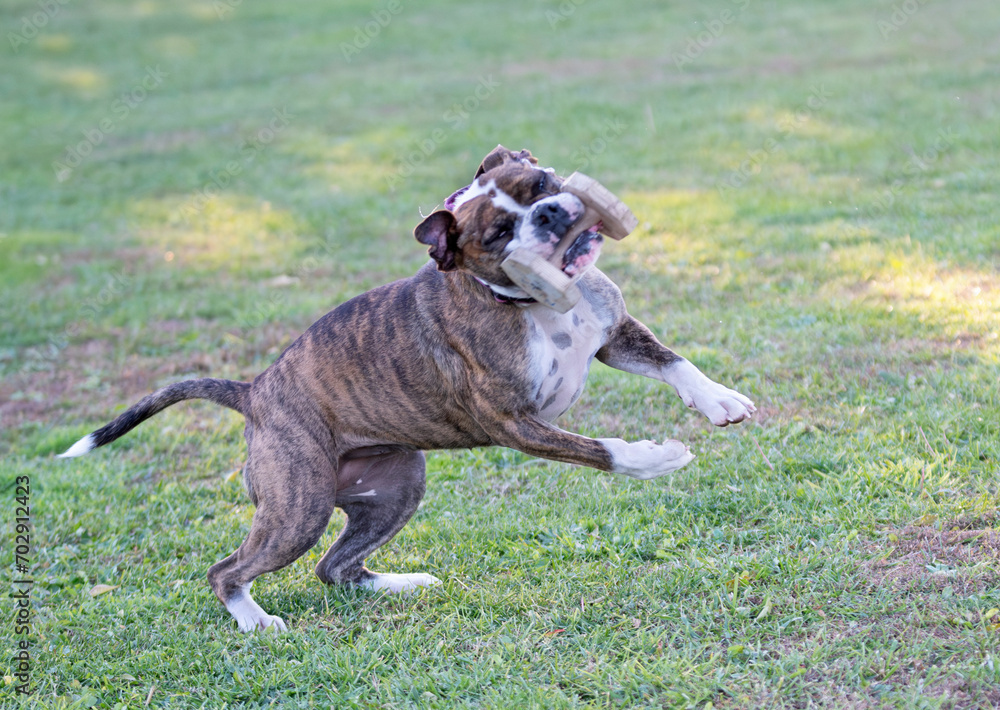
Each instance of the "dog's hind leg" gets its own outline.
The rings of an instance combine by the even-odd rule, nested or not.
[[[316,574],[325,584],[351,583],[374,590],[384,589],[390,592],[404,592],[439,583],[438,579],[428,574],[377,574],[365,568],[364,561],[369,554],[387,542],[401,529],[415,512],[425,492],[425,456],[419,451],[382,450],[374,448],[364,452],[356,452],[353,459],[350,454],[341,461],[337,477],[336,505],[347,514],[347,521],[339,536],[317,565]]]
[[[267,614],[250,596],[250,586],[256,577],[283,568],[297,559],[314,546],[326,529],[333,510],[336,484],[333,465],[325,455],[314,451],[312,456],[306,454],[310,447],[302,446],[295,449],[285,446],[280,450],[252,449],[245,471],[248,487],[257,506],[247,538],[233,554],[211,567],[208,576],[213,591],[235,618],[242,632],[274,626],[276,630],[287,630],[281,618]]]

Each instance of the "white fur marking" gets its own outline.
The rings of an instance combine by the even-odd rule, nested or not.
[[[496,293],[505,296],[512,298],[527,298],[528,294],[520,288],[499,286],[476,276],[476,280]]]
[[[571,310],[563,314],[542,305],[533,306],[527,309],[525,314],[530,332],[534,333],[529,344],[530,362],[534,392],[540,394],[539,407],[555,395],[550,405],[539,412],[542,418],[549,421],[555,420],[572,406],[585,385],[594,356],[605,340],[605,332],[610,323],[602,320],[587,298],[582,298]],[[556,345],[556,341],[569,337],[570,346],[561,348]],[[552,372],[553,360],[557,363],[556,372]]]
[[[426,587],[441,584],[440,580],[431,575],[423,573],[401,574],[382,573],[375,574],[374,578],[362,582],[359,586],[374,591],[384,590],[390,593],[407,593],[416,591],[421,587]]]
[[[560,239],[545,227],[535,225],[530,217],[536,210],[542,209],[552,204],[557,204],[568,213],[574,222],[583,214],[585,208],[581,200],[570,193],[558,193],[534,203],[531,207],[526,209],[526,218],[521,220],[516,236],[505,246],[505,252],[509,253],[520,248],[525,248],[547,259],[553,254]]]
[[[360,497],[377,496],[376,490],[372,489],[366,492],[357,494],[351,494],[352,497]]]
[[[269,628],[275,631],[287,631],[287,627],[281,618],[269,615],[253,600],[249,593],[249,584],[243,590],[225,604],[226,608],[236,620],[240,631],[246,633],[255,630],[264,630]]]
[[[356,485],[360,485],[363,481],[362,479],[358,479],[356,482]]]
[[[529,208],[519,204],[510,196],[498,188],[494,188],[495,192],[492,196],[493,206],[518,215],[523,216],[528,213]]]
[[[488,187],[494,185],[493,180],[486,186],[481,185],[478,177],[463,193],[456,198],[454,205],[453,212],[457,212],[460,207],[471,200],[488,193]]]
[[[663,371],[663,380],[674,386],[685,405],[700,412],[710,419],[717,426],[724,426],[747,419],[757,410],[749,398],[710,379],[686,359],[666,367]]]
[[[471,200],[484,195],[490,196],[494,206],[512,213],[522,216],[528,212],[528,208],[519,204],[511,197],[496,186],[495,180],[491,180],[483,185],[480,177],[466,191],[455,200],[453,211],[457,212],[460,207]]]
[[[59,458],[69,458],[82,456],[89,452],[95,448],[93,434],[88,434],[70,447],[66,452],[58,455]]]
[[[609,438],[596,439],[606,448],[611,456],[614,472],[641,480],[650,480],[680,468],[696,458],[683,443],[673,440],[667,440],[662,445],[648,440],[632,443],[619,439]]]
[[[682,390],[686,393],[695,394],[700,394],[712,381],[690,362],[686,360],[682,360],[669,366],[669,382],[677,388],[679,392]]]

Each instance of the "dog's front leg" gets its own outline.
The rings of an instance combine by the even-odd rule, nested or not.
[[[491,418],[480,423],[490,436],[494,444],[518,450],[533,456],[585,466],[644,480],[652,479],[681,468],[695,458],[681,441],[668,440],[660,444],[652,441],[628,442],[616,438],[592,439],[564,431],[545,421],[531,416],[505,419]]]
[[[607,343],[597,352],[597,357],[601,362],[620,370],[657,379],[673,386],[685,405],[702,413],[717,426],[725,426],[748,419],[756,410],[754,403],[747,397],[710,379],[691,363],[664,346],[655,337],[642,323],[627,314],[612,332]]]

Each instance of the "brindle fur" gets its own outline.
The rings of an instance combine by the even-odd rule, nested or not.
[[[456,211],[437,211],[414,230],[418,239],[428,245],[433,259],[412,277],[360,294],[319,319],[250,384],[207,379],[175,384],[148,397],[95,434],[95,447],[110,442],[164,407],[185,398],[205,397],[243,413],[248,454],[244,474],[245,484],[256,509],[248,536],[236,552],[210,568],[208,575],[213,591],[224,604],[240,599],[256,576],[287,566],[314,546],[326,529],[335,506],[347,513],[346,527],[315,568],[323,583],[359,583],[374,577],[364,566],[366,556],[392,538],[414,514],[425,491],[424,450],[506,445],[534,456],[613,471],[612,453],[601,442],[561,430],[539,415],[543,406],[525,354],[533,329],[520,306],[502,303],[472,275],[501,286],[512,285],[499,267],[507,239],[497,237],[511,218],[487,198],[475,198]],[[618,288],[594,268],[579,281],[585,298],[611,323],[596,358],[621,369],[667,366],[680,359],[627,313]],[[491,178],[522,206],[558,192],[559,179],[531,167],[535,162],[528,152],[514,153],[500,147],[485,159],[477,175]]]

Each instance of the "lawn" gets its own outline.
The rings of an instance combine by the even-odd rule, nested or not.
[[[4,592],[1,707],[718,708],[991,708],[1000,706],[1000,135],[1000,8],[993,0],[816,2],[521,0],[499,5],[436,1],[315,2],[3,0],[0,87],[0,477],[5,495],[2,558],[11,595],[27,589],[15,564],[18,482],[31,481],[27,607]],[[240,544],[254,511],[242,487],[242,418],[207,403],[178,405],[106,448],[72,461],[53,456],[154,388],[196,375],[251,379],[316,318],[356,293],[412,273],[427,260],[411,229],[455,189],[468,183],[481,157],[498,143],[529,150],[564,175],[582,169],[622,196],[641,220],[636,234],[606,246],[600,265],[621,287],[633,314],[710,376],[755,398],[760,411],[750,423],[717,430],[658,383],[595,366],[583,398],[559,424],[586,435],[683,439],[700,457],[670,477],[644,483],[496,449],[429,454],[427,498],[409,525],[368,562],[375,571],[430,572],[445,584],[404,599],[323,587],[311,570],[344,521],[338,511],[320,545],[292,566],[257,580],[255,598],[290,624],[288,634],[241,635],[206,583],[206,570]],[[18,643],[29,640],[31,698],[18,695]]]

